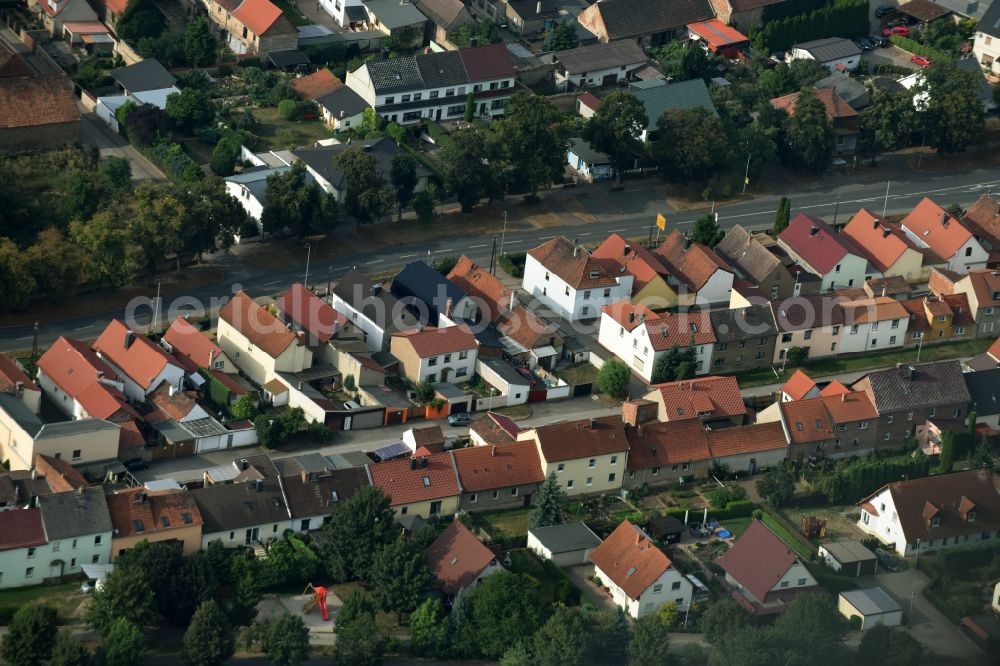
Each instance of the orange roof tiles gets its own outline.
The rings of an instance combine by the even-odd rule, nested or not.
[[[825,440],[834,436],[834,428],[824,399],[806,399],[796,401],[780,403],[780,407],[787,425],[790,440],[794,444],[801,444]]]
[[[428,567],[446,594],[455,595],[463,588],[467,587],[492,563],[496,560],[496,555],[486,546],[459,520],[454,520],[425,551]]]
[[[264,34],[282,15],[282,10],[268,0],[244,0],[232,12],[232,16],[238,20],[253,33],[259,36]]]
[[[837,119],[854,118],[860,115],[839,96],[835,93],[834,88],[823,88],[812,91],[822,103],[829,119]],[[776,108],[784,111],[790,115],[794,115],[795,109],[800,93],[797,92],[770,100],[772,105]]]
[[[707,442],[713,458],[717,458],[787,448],[787,443],[782,426],[780,422],[773,422],[710,430],[706,432]]]
[[[944,209],[929,198],[926,197],[902,219],[900,224],[907,229],[917,238],[926,245],[936,254],[946,260],[955,255],[964,244],[972,238],[972,233]]]
[[[682,348],[687,346],[709,344],[717,341],[708,311],[691,311],[680,313],[665,312],[657,314],[642,304],[633,305],[626,299],[606,306],[601,310],[627,331],[631,332],[640,326],[645,326],[650,343],[655,351],[663,351],[675,346]]]
[[[421,459],[396,459],[369,465],[373,484],[381,488],[390,498],[393,507],[459,495],[460,489],[451,453],[436,453]],[[426,467],[422,466],[425,460]]]
[[[662,261],[639,243],[630,243],[617,234],[611,234],[603,243],[594,250],[592,257],[600,263],[610,275],[627,274],[633,277],[632,295],[636,294],[650,282],[659,277],[666,279],[670,272]]]
[[[1000,272],[985,270],[968,273],[968,278],[978,302],[978,307],[980,308],[1000,306]]]
[[[80,112],[76,105],[71,83],[65,75],[53,76],[28,76],[0,78],[0,129],[32,127],[44,132],[44,126],[80,121]]]
[[[537,427],[528,431],[529,436],[537,440],[542,455],[547,463],[618,453],[628,452],[629,447],[620,416],[610,416],[597,418],[558,422]],[[525,440],[527,435],[522,434],[518,439]]]
[[[285,293],[278,298],[275,304],[276,308],[288,318],[321,343],[325,343],[339,331],[347,322],[347,318],[342,314],[336,311],[332,306],[299,283],[294,283]]]
[[[93,349],[103,358],[112,363],[143,389],[148,390],[153,388],[152,383],[168,364],[176,365],[171,357],[161,348],[144,335],[134,333],[119,320],[112,319],[93,345]]]
[[[825,396],[820,398],[831,416],[834,423],[838,425],[848,423],[878,419],[878,413],[869,395],[864,390],[831,396]]]
[[[500,280],[463,254],[446,277],[468,296],[481,299],[487,305],[490,321],[496,321],[502,311],[509,309],[511,290],[503,286]]]
[[[19,382],[24,389],[39,391],[37,386],[17,363],[12,359],[4,354],[0,354],[0,391],[12,390]]]
[[[708,445],[706,431],[702,423],[696,420],[653,422],[634,427],[626,427],[626,435],[629,445],[628,469],[633,470],[646,469],[711,459],[712,455]]]
[[[820,396],[824,397],[837,396],[844,394],[851,393],[852,390],[835,378],[825,387],[820,392]]]
[[[198,406],[195,391],[174,391],[171,396],[171,392],[174,388],[164,380],[148,397],[149,401],[169,418],[179,421],[184,419]]]
[[[781,386],[781,391],[789,396],[793,401],[803,399],[812,391],[817,387],[816,382],[809,377],[805,372],[797,368],[790,378]]]
[[[476,492],[544,482],[544,477],[536,445],[528,440],[497,446],[482,446],[462,448],[454,451],[454,458],[462,488],[467,492]]]
[[[184,318],[179,316],[164,334],[162,340],[170,345],[173,355],[185,368],[189,372],[196,372],[198,368],[211,369],[214,363],[223,353],[222,349],[206,335]]]
[[[428,327],[394,333],[393,338],[406,338],[420,358],[428,358],[444,354],[476,349],[477,343],[474,335],[466,325],[460,325],[442,328]]]
[[[138,414],[127,404],[125,395],[118,389],[98,381],[101,377],[110,381],[117,381],[118,377],[113,368],[84,343],[61,336],[38,360],[38,368],[60,389],[78,402],[89,415],[95,418],[107,419],[121,409],[138,419]]]
[[[564,237],[560,236],[530,250],[527,254],[574,289],[586,289],[613,286],[617,281],[585,249],[581,248]]]
[[[312,100],[323,96],[330,93],[344,85],[328,68],[322,68],[310,74],[294,79],[289,83],[301,99]]]
[[[35,454],[34,466],[38,473],[46,479],[53,493],[70,491],[89,486],[89,482],[74,468],[66,461],[41,454]]]
[[[1000,362],[1000,337],[988,348],[987,352],[992,358],[998,362]]]
[[[187,491],[171,491],[163,493],[149,493],[142,486],[119,491],[107,496],[107,502],[115,532],[114,536],[119,538],[145,534],[149,535],[202,524],[202,517],[193,496]]]
[[[240,291],[220,310],[219,318],[227,322],[256,346],[273,358],[279,357],[289,346],[298,340],[298,336],[288,328],[265,308],[259,305],[245,292]]]
[[[994,247],[1000,247],[1000,203],[989,194],[984,194],[970,207],[962,218],[962,222],[978,236],[988,239]]]
[[[746,415],[746,409],[736,378],[731,376],[710,376],[701,378],[671,382],[651,386],[652,392],[658,392],[665,409],[666,420],[674,421],[707,417],[715,418],[738,417]]]
[[[608,537],[605,541],[591,551],[590,559],[601,572],[611,580],[634,601],[672,566],[672,562],[652,541],[640,528],[627,521],[623,521]]]
[[[839,305],[844,311],[844,322],[849,325],[908,318],[907,310],[897,300],[887,297],[877,297],[843,302]]]
[[[941,296],[952,312],[952,325],[959,325],[970,326],[974,325],[974,321],[968,301],[968,297],[964,292],[957,294],[947,295]]]
[[[688,24],[687,29],[717,49],[723,47],[748,42],[749,38],[734,28],[717,19],[710,19],[706,21]]]
[[[842,230],[841,234],[851,239],[880,272],[886,272],[899,260],[908,249],[916,250],[916,246],[899,227],[884,222],[863,207]]]
[[[693,242],[688,242],[680,231],[674,229],[667,236],[655,252],[671,274],[693,291],[700,290],[716,272],[720,270],[732,273],[732,268],[718,255],[706,246]]]

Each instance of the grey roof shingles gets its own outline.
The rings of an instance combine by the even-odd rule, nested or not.
[[[398,301],[387,288],[380,287],[376,290],[370,278],[359,270],[353,268],[334,286],[333,293],[342,300],[369,319],[378,321],[380,325],[384,324],[396,308]]]
[[[971,402],[970,396],[963,375],[960,362],[955,359],[937,362],[908,366],[898,369],[894,368],[871,373],[860,382],[868,381],[871,386],[873,399],[880,414],[889,413],[912,409]],[[907,367],[913,367],[913,378],[907,379]]]
[[[593,148],[590,143],[580,138],[574,138],[570,140],[570,151],[576,155],[589,165],[606,164],[610,164],[610,158],[605,154]]]
[[[99,485],[75,491],[64,492],[39,496],[38,500],[47,536],[50,541],[111,532],[113,528],[111,518],[103,488]]]
[[[640,46],[633,41],[626,40],[607,43],[601,43],[555,52],[553,56],[569,74],[579,74],[630,65],[645,63],[648,59]]]
[[[688,24],[714,18],[715,15],[708,0],[602,0],[597,6],[602,16],[606,32],[612,40],[660,33],[684,27]]]
[[[595,535],[584,522],[574,522],[543,527],[533,528],[528,530],[553,554],[585,549],[594,548],[601,544],[601,539]]]
[[[292,151],[294,156],[303,162],[310,168],[338,189],[346,186],[345,176],[342,170],[335,164],[335,158],[350,148],[360,146],[368,153],[376,158],[376,169],[383,175],[387,177],[390,172],[392,159],[402,152],[388,137],[380,137],[355,142],[351,144],[344,143],[312,148],[302,148]],[[418,163],[417,170],[417,178],[423,177],[428,175],[427,169]]]
[[[427,18],[413,3],[396,0],[367,0],[364,4],[370,14],[377,18],[380,23],[391,30],[397,28],[404,28],[426,22]]]
[[[369,76],[374,90],[380,94],[423,88],[423,83],[415,57],[411,56],[390,59],[369,61],[364,65],[368,70]]]
[[[861,49],[850,40],[837,37],[830,37],[793,45],[792,49],[800,49],[809,52],[815,60],[822,63],[849,57],[860,55]]]
[[[467,84],[469,80],[461,54],[456,51],[446,51],[444,52],[427,54],[416,59],[419,72],[427,88],[434,88],[454,86]]]
[[[341,86],[336,89],[314,100],[314,102],[325,109],[332,115],[339,118],[341,113],[348,117],[356,115],[363,112],[368,106],[367,102],[351,88],[347,86]]]
[[[656,128],[658,119],[668,110],[680,110],[701,107],[711,110],[713,114],[717,113],[704,80],[700,79],[694,79],[686,81],[673,83],[667,83],[661,80],[641,81],[630,84],[630,91],[644,106],[647,114],[648,122],[647,129],[652,130]]]
[[[744,275],[759,284],[768,278],[774,270],[782,265],[780,259],[767,249],[764,245],[754,238],[751,232],[739,225],[735,225],[722,239],[715,249],[729,264],[739,269]]]
[[[892,612],[901,611],[902,607],[880,587],[844,591],[840,593],[842,597],[861,613],[867,616]]]
[[[122,87],[132,93],[169,88],[175,84],[176,80],[159,61],[152,58],[148,58],[135,64],[113,70],[109,73]]]
[[[777,330],[772,311],[766,303],[737,309],[717,310],[710,312],[710,318],[717,342],[721,343],[775,335]]]
[[[262,489],[258,491],[256,482],[235,483],[209,486],[191,491],[203,520],[203,533],[208,534],[233,530],[248,527],[279,523],[290,519],[289,510],[287,506],[278,479],[270,478],[261,481]],[[261,536],[273,536],[269,534]]]
[[[1000,1],[993,0],[992,4],[986,10],[977,26],[977,30],[993,37],[1000,38]]]

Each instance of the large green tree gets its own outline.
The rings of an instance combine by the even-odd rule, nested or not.
[[[297,666],[309,658],[309,630],[299,615],[287,613],[267,625],[263,633],[262,642],[262,648],[269,661],[276,666]]]
[[[359,226],[377,221],[392,208],[393,194],[385,178],[379,170],[376,158],[358,145],[346,150],[335,158],[335,164],[342,171],[344,180],[347,184],[342,201],[345,211],[354,218]]]
[[[144,37],[156,38],[167,28],[166,18],[152,0],[129,0],[124,11],[119,18],[115,26],[115,33],[123,40],[135,44]]]
[[[108,575],[102,587],[94,591],[91,602],[87,609],[87,620],[91,627],[102,635],[107,635],[116,621],[123,621],[131,625],[145,626],[154,623],[158,618],[154,594],[144,572],[133,567],[123,567],[116,565],[115,569]]]
[[[651,148],[651,155],[658,167],[659,176],[666,181],[685,183],[705,181],[731,165],[731,142],[722,121],[715,111],[699,107],[668,110],[657,121],[657,137]]]
[[[202,15],[188,23],[184,37],[184,52],[189,65],[193,67],[205,67],[215,63],[218,44],[213,36],[206,20]]]
[[[570,22],[561,20],[554,23],[552,27],[543,33],[543,47],[547,52],[574,49],[580,44],[576,34],[574,26]]]
[[[822,101],[810,91],[801,91],[795,104],[794,112],[784,122],[783,129],[786,145],[786,157],[790,164],[814,173],[822,173],[828,166],[835,150],[835,142],[833,128]]]
[[[334,650],[334,656],[338,666],[378,666],[382,661],[384,649],[384,641],[375,622],[374,616],[370,614],[364,614],[346,623],[338,623],[337,630],[337,638]]]
[[[35,289],[36,283],[32,274],[32,270],[24,254],[10,238],[0,238],[0,309],[8,310],[24,308]]]
[[[653,384],[694,378],[696,369],[696,355],[693,347],[689,346],[682,349],[675,344],[655,362],[652,376]]]
[[[41,666],[52,656],[53,644],[57,635],[57,613],[51,606],[39,604],[29,604],[20,607],[15,613],[0,644],[0,655],[10,666]]]
[[[51,655],[46,666],[91,666],[93,659],[90,653],[81,641],[76,638],[68,631],[60,631],[52,647]]]
[[[105,666],[138,666],[146,654],[147,648],[146,640],[140,628],[122,617],[113,621],[103,639],[100,655],[101,660]]]
[[[697,218],[694,222],[690,231],[690,238],[693,242],[701,244],[709,248],[713,248],[721,241],[725,234],[719,225],[715,215],[710,213]]]
[[[202,603],[195,612],[183,637],[182,658],[187,666],[219,666],[232,656],[235,650],[235,643],[232,629],[224,613],[214,599]]]
[[[629,369],[624,363],[617,359],[608,359],[598,372],[596,383],[598,390],[616,399],[624,399],[628,394],[631,375]]]
[[[372,594],[375,604],[384,611],[396,611],[401,614],[412,612],[426,597],[428,588],[432,580],[423,551],[416,548],[401,536],[382,548],[373,555],[369,577],[372,587]]]
[[[468,212],[485,196],[490,192],[494,175],[485,159],[487,152],[487,141],[482,131],[475,126],[452,133],[448,142],[440,150],[442,173],[446,190],[457,198],[464,213]]]
[[[757,492],[771,505],[777,507],[786,506],[791,500],[795,488],[796,476],[791,470],[783,467],[777,467],[769,470],[764,474],[758,477],[756,484]]]
[[[503,172],[502,177],[509,189],[523,190],[535,195],[540,188],[562,179],[569,145],[570,127],[563,116],[546,98],[521,92],[507,100],[504,108],[505,117],[493,124],[494,136],[491,165]]]
[[[299,238],[328,231],[335,224],[337,217],[337,205],[332,196],[325,193],[314,183],[307,178],[304,164],[297,162],[287,172],[269,175],[266,184],[266,200],[261,216],[261,223],[265,233],[279,233],[286,228]]]
[[[532,636],[540,624],[542,617],[537,591],[538,583],[532,578],[519,574],[502,572],[486,577],[472,592],[469,599],[468,620],[460,626],[459,646],[469,656],[478,656],[488,659],[498,659],[513,645]]]
[[[862,111],[859,118],[860,130],[858,141],[858,150],[860,155],[871,159],[873,164],[877,156],[882,153],[895,151],[906,147],[915,128],[916,115],[913,103],[913,95],[908,91],[898,92],[876,91],[869,106]]]
[[[787,197],[782,196],[779,200],[775,216],[775,220],[772,229],[772,234],[777,235],[786,229],[790,222],[790,214],[791,210],[790,201]]]
[[[322,548],[327,572],[335,581],[342,582],[358,580],[369,580],[373,554],[395,539],[396,533],[389,497],[379,488],[373,486],[363,488],[346,500],[335,505],[329,522],[324,528],[325,542]]]
[[[641,137],[648,124],[648,117],[643,104],[628,92],[618,91],[609,95],[602,100],[598,109],[584,127],[583,136],[594,148],[608,155],[612,162],[617,181],[621,183],[621,176],[623,171],[632,167],[634,161],[643,154],[644,147]]]
[[[397,220],[401,222],[403,209],[408,206],[415,196],[415,188],[418,182],[418,165],[416,159],[408,153],[400,153],[392,158],[390,173],[390,181],[395,195],[397,211]]]
[[[632,636],[627,649],[627,666],[667,666],[672,663],[668,652],[669,646],[668,633],[656,614],[649,614],[640,618],[634,623]]]
[[[857,666],[920,666],[925,661],[926,653],[923,645],[905,630],[880,624],[864,632],[857,650]]]
[[[924,81],[918,88],[918,95],[923,92],[927,98],[919,103],[918,121],[927,143],[941,155],[961,152],[980,139],[983,133],[985,111],[982,103],[977,99],[977,93],[982,85],[982,75],[978,72],[959,69],[953,62],[939,61],[924,70]]]
[[[213,121],[215,112],[211,99],[206,92],[193,88],[186,88],[178,93],[173,93],[167,96],[165,111],[178,126],[188,130],[192,130],[207,126]]]
[[[749,625],[751,621],[751,616],[740,604],[733,599],[728,597],[711,603],[702,616],[699,625],[708,643],[713,644],[717,641],[728,631]]]
[[[441,659],[448,656],[450,646],[448,620],[440,600],[433,598],[426,598],[410,616],[411,648],[415,656],[430,657]]]
[[[255,561],[243,557],[233,559],[232,566],[232,577],[234,581],[234,588],[229,613],[231,623],[235,626],[249,626],[255,621],[258,611],[258,605],[262,597]]]
[[[534,507],[529,515],[529,527],[542,527],[563,523],[562,508],[566,495],[553,471],[540,486]]]
[[[583,664],[594,663],[596,654],[595,634],[584,618],[579,609],[557,606],[554,612],[535,634],[533,638],[533,652],[535,666],[577,666]]]
[[[772,640],[780,646],[784,655],[785,663],[816,663],[841,664],[849,662],[849,654],[843,642],[848,630],[847,621],[838,613],[834,597],[824,594],[800,594],[790,602],[786,611],[775,622],[770,632]]]

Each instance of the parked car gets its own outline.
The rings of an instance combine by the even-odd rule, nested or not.
[[[884,16],[897,12],[897,7],[893,5],[881,5],[875,9],[875,18],[881,18]]]
[[[894,35],[904,37],[909,37],[910,31],[908,27],[903,25],[895,25],[897,26],[886,27],[882,32],[884,37],[889,37]]]
[[[134,458],[129,460],[124,463],[125,468],[130,472],[140,471],[149,469],[148,465],[143,459],[139,458]]]
[[[873,50],[873,46],[870,41],[865,38],[856,38],[851,41],[862,51],[869,51]]]
[[[515,369],[521,376],[528,380],[530,386],[533,387],[535,386],[537,382],[532,372],[526,368],[520,367]]]
[[[347,410],[352,410],[361,409],[361,405],[355,401],[348,401],[344,402],[344,408]]]
[[[923,68],[927,67],[932,64],[931,60],[925,57],[917,55],[913,55],[910,60],[915,64]]]
[[[875,553],[880,565],[888,571],[895,572],[899,570],[899,565],[895,556],[887,550],[880,548],[876,548]]]
[[[465,411],[461,413],[455,413],[448,416],[448,422],[450,426],[457,427],[468,426],[471,421],[471,415]]]
[[[872,43],[875,46],[879,48],[887,48],[891,46],[891,42],[886,38],[878,35],[874,35],[868,38]]]

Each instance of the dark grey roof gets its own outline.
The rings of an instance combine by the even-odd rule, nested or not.
[[[600,12],[607,33],[612,40],[660,33],[683,27],[690,23],[708,20],[715,16],[708,0],[603,0],[595,5]]]
[[[413,0],[418,9],[429,19],[442,28],[449,31],[464,24],[474,23],[472,16],[461,0]]]
[[[242,528],[276,523],[289,520],[290,514],[277,478],[270,478],[262,481],[209,486],[191,491],[204,522],[203,533],[223,532]],[[262,536],[271,537],[270,533]],[[259,484],[263,489],[257,490]]]
[[[825,543],[821,546],[838,562],[843,565],[849,563],[874,560],[876,557],[874,553],[858,541],[854,540],[848,540],[839,542]]]
[[[269,61],[276,67],[283,69],[292,67],[309,65],[310,61],[307,55],[303,52],[297,49],[281,50],[269,51],[267,55]]]
[[[751,232],[739,225],[735,225],[726,234],[715,249],[727,262],[736,268],[746,277],[759,284],[768,278],[774,271],[782,266],[780,259],[776,256],[763,244],[752,236]]]
[[[716,310],[709,313],[710,319],[718,342],[742,341],[748,339],[775,335],[777,330],[770,307],[766,303],[737,309]]]
[[[64,492],[39,496],[38,500],[47,536],[50,541],[99,534],[112,531],[113,527],[104,491],[100,485],[75,491]]]
[[[411,302],[415,299],[427,305],[428,325],[437,326],[439,314],[445,311],[449,298],[454,306],[467,296],[460,288],[436,270],[422,261],[413,261],[397,274],[392,283],[391,288],[392,294],[405,303]]]
[[[175,85],[176,81],[175,77],[169,73],[163,65],[153,58],[148,58],[135,64],[113,70],[109,73],[122,87],[131,93],[169,88]]]
[[[356,269],[352,269],[339,280],[333,289],[333,293],[343,301],[369,319],[374,321],[380,326],[385,326],[386,322],[391,316],[398,302],[389,290],[379,285],[374,285],[368,276]]]
[[[422,88],[423,84],[417,64],[416,58],[411,55],[397,58],[370,61],[365,64],[367,68],[372,85],[376,93],[383,94]]]
[[[553,0],[513,0],[509,0],[507,4],[515,14],[523,19],[527,19],[557,15],[559,10],[559,4]]]
[[[822,79],[814,84],[814,89],[833,88],[836,94],[856,110],[863,108],[870,103],[870,95],[868,87],[858,80],[840,72],[836,72]]]
[[[674,83],[668,83],[662,80],[655,79],[635,82],[630,85],[630,91],[644,106],[647,114],[648,122],[647,129],[652,130],[656,128],[658,119],[668,110],[679,110],[700,107],[705,108],[717,113],[706,84],[703,79],[693,79],[686,81]]]
[[[933,363],[905,365],[900,368],[894,368],[870,373],[867,377],[872,389],[872,397],[880,414],[961,403],[969,403],[971,399],[963,375],[960,362],[956,360],[947,360]]]
[[[326,180],[334,187],[340,190],[347,186],[343,171],[336,165],[335,158],[348,149],[359,146],[376,159],[376,168],[387,180],[390,173],[392,158],[403,153],[389,137],[379,137],[372,139],[367,139],[350,144],[344,143],[312,148],[301,148],[292,151],[293,155]],[[428,176],[427,169],[418,162],[417,167],[417,178]]]
[[[586,524],[582,522],[576,522],[529,529],[529,533],[535,536],[542,545],[553,554],[595,548],[602,543],[601,539],[594,534]]]
[[[610,164],[610,158],[605,154],[593,148],[590,143],[580,138],[572,138],[570,141],[570,151],[576,155],[589,165]]]
[[[633,65],[645,63],[648,59],[642,49],[636,42],[627,40],[605,43],[601,43],[555,52],[553,56],[569,74],[577,74],[619,67],[623,65]]]
[[[981,21],[985,18],[985,14],[994,3],[990,0],[936,0],[936,4],[940,5],[959,15]],[[1000,14],[996,17],[1000,20]]]
[[[800,49],[808,52],[816,60],[821,63],[849,57],[862,54],[860,48],[850,40],[837,37],[831,37],[793,45],[792,49]]]
[[[413,3],[399,0],[365,0],[364,5],[369,14],[377,18],[378,22],[391,30],[397,28],[403,28],[425,22],[427,19]]]
[[[497,357],[490,357],[484,356],[479,358],[479,361],[488,367],[505,381],[513,385],[530,386],[529,381],[521,375],[510,365]]]
[[[841,593],[842,597],[856,609],[865,616],[901,611],[903,607],[879,587],[850,590]]]
[[[994,37],[1000,38],[1000,0],[994,0],[982,16],[976,29],[981,32],[988,34]]]
[[[964,373],[964,379],[973,403],[971,410],[976,412],[978,416],[991,416],[1000,414],[1000,368]]]
[[[347,117],[356,115],[364,111],[368,106],[367,102],[348,86],[344,85],[314,100],[315,103],[327,110],[330,114],[336,118],[341,117],[341,112]]]
[[[27,407],[23,401],[12,394],[8,393],[0,393],[0,408],[26,432],[33,437],[42,428],[42,421]]]
[[[991,104],[993,100],[993,90],[987,81],[985,75],[979,62],[975,57],[970,57],[957,60],[955,64],[958,69],[973,72],[975,73],[979,82],[979,86],[976,92],[976,98],[985,106]]]
[[[965,364],[973,371],[982,371],[994,369],[998,367],[998,362],[986,352],[969,359]]]
[[[467,84],[469,80],[461,55],[458,51],[446,51],[444,52],[427,54],[416,58],[418,69],[426,87],[431,88],[447,87]]]
[[[74,434],[107,431],[116,431],[120,430],[120,426],[109,421],[93,418],[88,418],[62,422],[45,424],[35,436],[36,440],[66,436]]]

